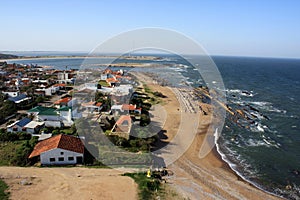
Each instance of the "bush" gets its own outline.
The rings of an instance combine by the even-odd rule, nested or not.
[[[1,200],[5,200],[9,199],[8,196],[9,198],[9,194],[6,192],[5,191],[8,187],[6,183],[4,181],[0,180],[0,198]]]
[[[29,161],[28,157],[32,151],[34,147],[37,143],[38,142],[38,138],[36,137],[32,137],[31,139],[24,142],[16,151],[15,156],[12,160],[11,162],[13,165],[22,166],[26,166],[30,164],[30,159]]]
[[[152,94],[158,97],[164,98],[168,97],[164,95],[160,92],[157,91]]]
[[[154,192],[155,192],[160,189],[160,181],[156,179],[151,177],[151,178],[146,177],[146,173],[125,173],[124,176],[128,176],[134,179],[137,184],[138,184],[139,190],[139,195],[140,199],[146,200],[149,199],[154,199]]]

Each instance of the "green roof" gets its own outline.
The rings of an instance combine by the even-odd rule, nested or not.
[[[57,111],[69,111],[70,108],[72,111],[72,108],[67,106],[63,106],[65,107],[62,107],[56,110]]]
[[[55,109],[48,109],[50,110],[46,110],[41,112],[40,111],[38,115],[54,115],[55,116],[59,114],[56,112],[55,113]]]
[[[38,115],[58,115],[55,111],[56,109],[55,108],[47,107],[39,106],[37,106],[33,108],[27,111],[27,112],[31,113],[32,112],[38,112]]]
[[[35,107],[27,111],[28,112],[41,112],[46,110],[49,109],[48,107],[38,106]]]

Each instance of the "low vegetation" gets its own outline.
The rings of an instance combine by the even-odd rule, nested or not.
[[[155,199],[158,193],[161,189],[161,184],[159,180],[155,178],[151,177],[149,179],[146,175],[146,173],[125,173],[124,176],[128,176],[134,179],[137,184],[138,184],[139,194],[139,199],[144,200],[146,200]]]
[[[0,199],[3,200],[8,200],[9,198],[9,193],[6,192],[6,191],[8,188],[7,184],[3,181],[0,179]]]
[[[27,166],[31,164],[29,159],[28,158],[29,155],[38,141],[37,137],[31,137],[31,135],[23,132],[13,133],[3,132],[5,131],[1,130],[0,137],[0,166]]]

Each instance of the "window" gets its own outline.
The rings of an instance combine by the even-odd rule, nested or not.
[[[64,155],[64,152],[60,152],[60,155]]]
[[[58,161],[64,161],[64,157],[60,157],[59,156]]]
[[[50,162],[55,162],[55,158],[50,158]]]
[[[68,157],[68,161],[73,161],[74,159],[74,157]]]

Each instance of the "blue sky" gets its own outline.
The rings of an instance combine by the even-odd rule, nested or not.
[[[192,38],[204,47],[210,55],[223,55],[275,57],[295,57],[300,58],[300,28],[299,24],[300,18],[300,1],[296,0],[246,1],[241,0],[197,1],[154,0],[150,1],[143,0],[137,1],[111,1],[107,0],[97,1],[54,1],[0,1],[1,9],[0,16],[1,20],[0,47],[1,51],[14,50],[76,51],[90,51],[107,39],[122,32],[143,27],[158,27],[176,30]]]

